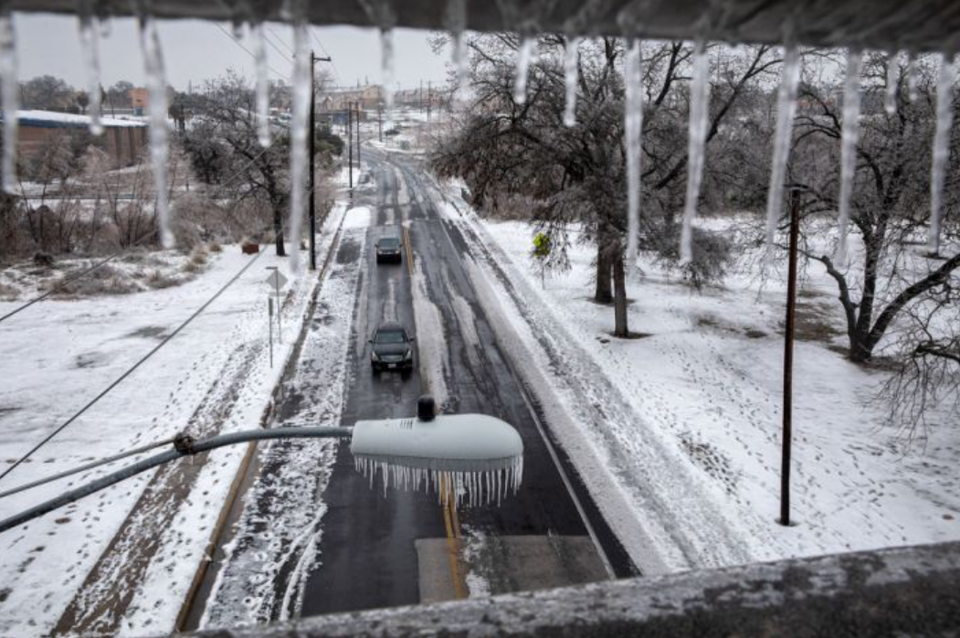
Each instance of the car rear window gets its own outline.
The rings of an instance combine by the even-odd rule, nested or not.
[[[397,330],[381,330],[376,334],[375,342],[379,344],[396,344],[405,342],[404,334],[403,331]]]

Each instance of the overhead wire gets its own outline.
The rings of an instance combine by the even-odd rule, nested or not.
[[[253,265],[263,253],[259,251],[256,256],[246,264],[208,300],[157,345],[99,393],[68,419],[60,425],[0,474],[0,481],[46,444],[86,412],[117,386],[131,375],[144,363],[148,360],[175,337],[215,301]]]
[[[273,38],[270,37],[266,31],[263,31],[264,41],[286,61],[292,64],[292,60],[291,55],[296,55],[291,51],[290,56],[278,47]],[[286,46],[281,40],[280,42]]]
[[[326,49],[316,34],[312,27],[309,31],[313,39],[326,58],[330,58],[330,62],[336,77],[338,87],[342,87],[344,84],[341,76],[336,65],[336,62]]]
[[[221,25],[217,23],[213,23],[224,35],[249,55],[256,61],[258,57],[244,45],[231,33]],[[267,63],[267,68],[282,79],[289,79],[289,76],[278,71]]]
[[[288,50],[291,56],[295,55],[295,53],[291,46],[286,43],[286,42],[273,28],[266,24],[263,24],[264,28],[277,39],[276,40]]]
[[[0,498],[2,498],[64,478],[104,465],[149,451],[158,447],[168,445],[174,442],[174,438],[171,437],[135,448],[81,465],[71,469],[52,475],[0,492]]]

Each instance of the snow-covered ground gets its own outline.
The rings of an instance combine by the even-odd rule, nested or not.
[[[239,246],[226,246],[195,279],[183,285],[121,296],[109,295],[70,301],[47,300],[0,324],[0,344],[6,356],[0,364],[0,449],[0,467],[6,468],[157,345],[235,276],[237,280],[187,327],[75,422],[0,482],[0,491],[139,445],[171,437],[184,430],[200,435],[257,427],[301,323],[317,278],[290,274],[288,259],[275,257],[268,246],[258,257],[241,254]],[[244,452],[240,446],[213,452],[207,461],[180,462],[194,484],[176,507],[164,503],[137,522],[127,518],[136,505],[150,504],[151,489],[162,495],[161,470],[146,473],[6,533],[0,539],[0,636],[48,635],[66,611],[80,628],[95,615],[86,605],[105,591],[111,603],[128,605],[125,617],[85,626],[108,629],[108,633],[140,633],[170,629],[203,554],[220,507]],[[0,500],[0,519],[130,463],[129,459]],[[267,304],[269,267],[276,267],[290,279],[283,305],[283,343],[275,344],[273,368],[269,367]],[[339,205],[324,226],[318,245],[322,260],[345,209]],[[131,536],[150,540],[147,555],[139,543],[123,544]],[[16,306],[16,302],[0,302],[0,316]]]
[[[571,271],[548,276],[542,290],[539,273],[529,258],[534,230],[523,223],[480,220],[461,201],[455,206],[438,202],[450,220],[472,231],[475,243],[486,245],[491,258],[474,269],[477,287],[487,287],[488,304],[518,336],[518,357],[541,401],[552,401],[566,416],[551,424],[630,553],[647,573],[798,556],[960,539],[960,443],[945,414],[932,414],[926,447],[912,446],[883,425],[885,405],[873,399],[887,373],[855,366],[836,350],[844,332],[832,280],[812,265],[801,295],[800,318],[810,324],[795,348],[792,517],[796,525],[785,529],[777,523],[779,512],[784,283],[775,277],[761,289],[752,273],[728,276],[724,286],[697,293],[647,261],[628,284],[630,328],[643,338],[624,340],[612,338],[613,309],[592,303],[592,249],[575,245],[570,251]]]

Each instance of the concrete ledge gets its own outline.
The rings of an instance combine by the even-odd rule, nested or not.
[[[797,42],[821,47],[855,45],[873,49],[912,48],[920,51],[954,49],[960,45],[960,3],[955,0],[842,0],[820,1],[776,0],[722,0],[713,3],[702,0],[590,0],[557,0],[553,3],[510,0],[503,3],[509,15],[501,14],[499,2],[467,0],[468,28],[480,31],[515,30],[524,26],[546,32],[573,31],[590,34],[622,35],[622,23],[629,27],[632,34],[658,39],[692,39],[700,35],[714,41],[764,43],[782,43],[785,23],[792,21]],[[253,16],[281,21],[282,0],[152,0],[153,11],[160,18],[195,18],[216,20],[245,19]],[[426,29],[444,29],[445,0],[389,0],[398,26]],[[318,25],[340,24],[373,26],[358,0],[307,0],[310,21]],[[8,4],[14,11],[75,13],[77,0],[9,0]],[[90,0],[100,15],[129,15],[133,3],[128,0]],[[542,16],[530,10],[546,6],[550,8]],[[711,7],[712,15],[705,18],[706,7]],[[623,21],[619,17],[627,6]]]
[[[439,604],[308,618],[295,623],[245,629],[201,632],[194,636],[270,637],[373,636],[537,636],[591,637],[630,636],[860,636],[891,635],[956,636],[960,631],[960,542],[777,562],[651,578],[640,578],[544,591]]]

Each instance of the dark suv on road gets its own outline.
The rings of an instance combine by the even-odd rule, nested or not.
[[[391,261],[399,263],[402,261],[402,245],[399,237],[390,236],[378,238],[376,245],[376,259],[378,264],[387,261]]]
[[[374,373],[384,370],[398,370],[405,373],[411,372],[413,365],[413,345],[414,337],[409,336],[402,324],[394,323],[384,323],[379,326],[370,341],[372,345],[371,352],[371,363]]]

